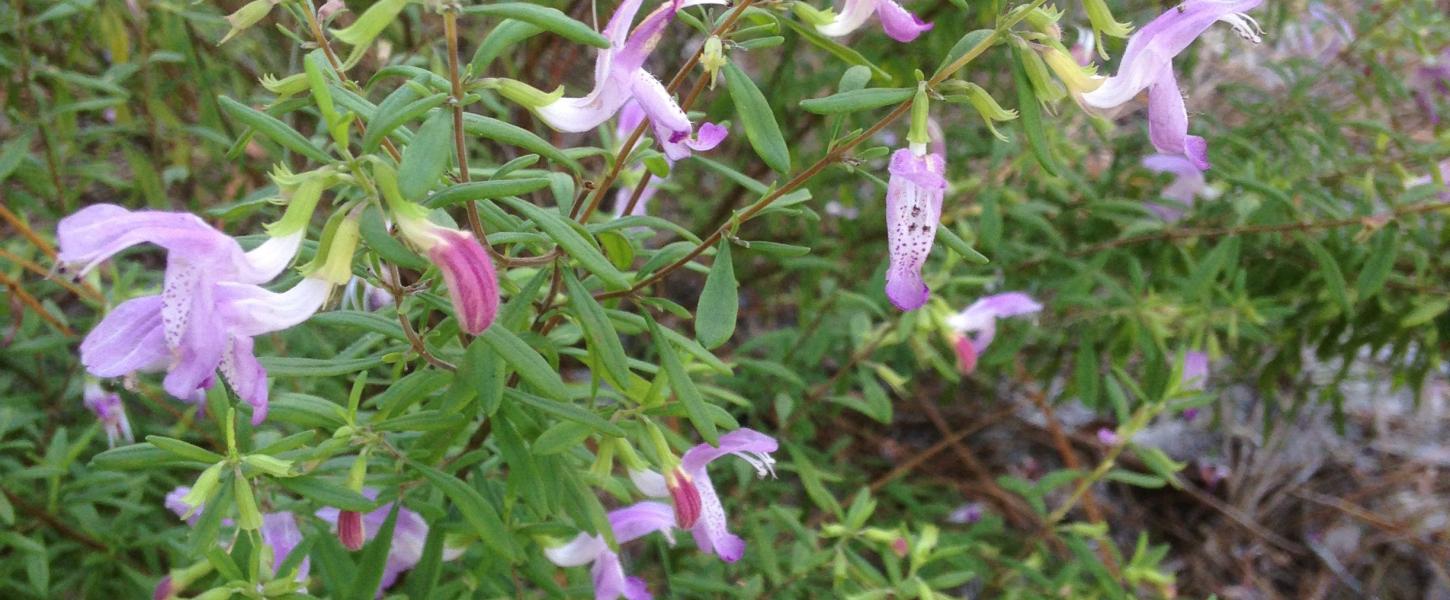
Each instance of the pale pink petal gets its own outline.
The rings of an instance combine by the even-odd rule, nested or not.
[[[886,294],[896,307],[902,310],[914,310],[926,303],[930,291],[921,278],[921,270],[934,244],[936,228],[940,220],[943,196],[945,192],[944,161],[939,155],[929,154],[920,157],[908,149],[900,149],[894,153],[891,160],[886,203],[888,243],[890,263],[886,277]]]
[[[899,42],[909,42],[915,39],[922,33],[931,29],[934,25],[922,21],[915,15],[907,11],[899,4],[893,0],[879,0],[876,8],[878,16],[884,29],[888,36]]]

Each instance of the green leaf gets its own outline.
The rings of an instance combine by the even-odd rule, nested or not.
[[[1371,298],[1382,289],[1393,269],[1399,250],[1399,242],[1396,232],[1393,228],[1388,228],[1379,232],[1375,237],[1375,241],[1369,257],[1361,269],[1356,282],[1357,297],[1361,300]]]
[[[152,445],[184,459],[207,463],[215,463],[223,460],[224,456],[181,440],[157,435],[150,435],[145,438]]]
[[[384,28],[395,20],[409,0],[378,0],[365,11],[349,26],[340,30],[332,30],[333,37],[350,45],[356,46],[369,44],[382,32]]]
[[[532,447],[534,453],[541,455],[550,455],[560,453],[580,445],[593,433],[593,429],[582,423],[571,421],[561,421],[543,432],[535,441]]]
[[[375,534],[373,538],[362,551],[361,561],[352,585],[347,596],[355,600],[371,600],[375,597],[392,550],[392,540],[398,515],[401,508],[401,502],[394,502],[386,518]]]
[[[260,357],[259,361],[272,377],[326,377],[349,374],[369,369],[382,363],[382,356],[372,356],[348,359],[324,359],[293,357]]]
[[[538,206],[517,198],[505,198],[500,200],[531,220],[584,268],[599,277],[610,289],[624,289],[629,287],[628,279],[606,257],[563,217],[556,212],[546,210]]]
[[[938,73],[955,61],[985,42],[990,37],[994,35],[995,31],[990,29],[979,29],[967,33],[954,44],[943,59],[937,69]]]
[[[1423,325],[1430,322],[1450,308],[1450,300],[1442,299],[1432,299],[1419,304],[1400,321],[1400,328],[1411,328]]]
[[[468,523],[480,537],[483,543],[511,563],[518,559],[511,536],[496,510],[477,490],[455,477],[414,461],[409,461],[410,467],[422,475],[451,500]]]
[[[875,79],[881,82],[889,82],[893,79],[890,74],[873,63],[859,52],[833,40],[816,31],[812,26],[806,25],[794,19],[782,18],[777,21],[784,24],[808,42],[824,50],[849,64],[862,66],[870,69]]]
[[[1333,255],[1317,241],[1301,232],[1295,236],[1298,241],[1307,248],[1314,257],[1319,266],[1318,273],[1323,279],[1332,297],[1339,305],[1346,316],[1353,313],[1353,304],[1348,293],[1346,281]]]
[[[417,118],[444,103],[450,95],[444,93],[439,93],[414,100],[398,107],[389,102],[394,96],[412,89],[405,85],[383,102],[368,123],[366,133],[362,141],[363,149],[368,152],[376,151],[385,137],[405,123]]]
[[[139,443],[110,449],[95,455],[91,459],[89,465],[96,469],[117,471],[146,470],[175,465],[188,464],[192,462],[181,458],[171,452],[146,443]]]
[[[1018,98],[1018,112],[1030,147],[1038,162],[1049,175],[1057,175],[1059,171],[1056,161],[1051,153],[1043,126],[1041,109],[1027,74],[1022,53],[1027,51],[1014,46],[1012,50],[1013,59],[1011,65]]]
[[[562,402],[569,400],[569,395],[564,383],[557,370],[548,363],[540,354],[507,328],[501,327],[491,327],[477,338],[482,341],[518,373],[521,379],[550,399]]]
[[[494,141],[519,147],[542,156],[564,166],[577,173],[582,170],[581,164],[537,135],[521,127],[496,119],[470,113],[464,113],[464,131],[470,135],[485,137]]]
[[[398,187],[405,200],[415,201],[428,192],[439,180],[448,168],[453,150],[452,112],[446,110],[435,110],[421,126],[403,151],[398,173]]]
[[[317,476],[304,475],[296,477],[271,480],[275,483],[293,493],[313,501],[323,506],[364,513],[372,511],[376,507],[376,503],[365,496],[342,485],[334,483]]]
[[[330,429],[340,427],[348,422],[346,412],[342,406],[321,397],[304,394],[287,392],[276,395],[269,402],[269,417],[280,421],[308,427],[320,427]]]
[[[583,424],[598,432],[615,437],[625,437],[625,432],[620,427],[599,416],[594,412],[568,402],[552,400],[540,397],[513,388],[509,388],[504,391],[505,397],[512,401],[524,404],[556,417]]]
[[[732,263],[730,242],[726,239],[722,238],[717,248],[715,259],[700,295],[695,316],[695,330],[696,338],[706,349],[713,349],[722,345],[731,338],[736,327],[739,304],[738,285]]]
[[[628,357],[618,335],[603,309],[593,297],[590,292],[569,269],[563,269],[566,295],[573,313],[584,333],[590,352],[597,356],[611,385],[619,389],[628,389],[630,378],[630,371],[628,367]]]
[[[383,431],[432,431],[445,430],[460,427],[467,424],[466,420],[459,419],[458,415],[443,411],[435,410],[425,410],[373,423],[372,428]]]
[[[430,263],[404,245],[387,231],[383,213],[377,206],[370,206],[364,212],[360,225],[361,236],[369,248],[385,261],[403,267],[419,271],[426,270]],[[402,333],[400,325],[397,332]]]
[[[899,104],[910,100],[915,92],[915,88],[868,88],[842,92],[825,97],[802,100],[799,104],[802,109],[815,114],[830,115],[848,113],[874,109],[890,105]]]
[[[497,57],[516,47],[523,41],[542,32],[542,28],[524,21],[512,19],[505,19],[497,24],[481,42],[475,52],[468,66],[468,70],[476,76],[482,76],[487,72],[488,68]]]
[[[262,134],[285,148],[319,162],[326,163],[331,162],[331,157],[321,149],[310,142],[307,138],[276,118],[238,102],[226,96],[218,96],[218,101],[223,110],[246,126]]]
[[[1157,476],[1118,469],[1112,469],[1106,475],[1106,480],[1115,481],[1142,488],[1155,489],[1164,487],[1167,483],[1163,478]]]
[[[548,187],[550,179],[541,177],[512,179],[499,179],[456,184],[434,194],[427,199],[425,204],[432,208],[439,208],[470,201],[508,196],[517,196],[533,192]]]
[[[990,264],[990,259],[977,251],[967,242],[960,237],[949,227],[942,225],[937,228],[936,239],[944,244],[951,250],[968,261],[975,264]]]
[[[502,399],[506,376],[506,365],[497,352],[493,351],[489,344],[476,339],[467,349],[459,366],[460,382],[466,383],[478,397],[482,414],[491,416],[495,413]],[[504,325],[501,320],[494,325],[495,329]]]
[[[782,175],[790,172],[790,154],[773,112],[766,98],[746,73],[731,62],[724,65],[728,92],[745,129],[746,135],[753,149],[769,167]]]
[[[332,326],[355,329],[367,332],[375,333],[399,340],[406,340],[406,336],[397,320],[376,312],[370,312],[355,310],[331,310],[318,313],[308,320],[309,325]]]
[[[609,40],[585,24],[571,18],[559,10],[530,3],[514,2],[503,2],[468,6],[464,8],[464,13],[477,14],[509,18],[529,23],[572,41],[604,49],[610,48]]]
[[[651,332],[651,336],[672,389],[685,408],[688,417],[705,442],[714,445],[718,444],[718,432],[715,424],[710,418],[702,395],[689,376],[674,347],[664,335],[659,325],[646,314],[645,319]]]

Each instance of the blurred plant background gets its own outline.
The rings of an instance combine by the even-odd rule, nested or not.
[[[548,563],[539,544],[569,537],[630,497],[600,449],[621,436],[646,454],[656,422],[676,452],[701,441],[687,413],[658,389],[670,364],[640,313],[673,330],[707,421],[751,427],[780,439],[775,478],[756,479],[747,464],[716,468],[716,486],[748,551],[733,565],[657,537],[624,548],[628,568],[661,597],[991,597],[1450,598],[1450,391],[1442,335],[1449,335],[1450,3],[1440,0],[1271,2],[1253,12],[1267,34],[1253,45],[1219,25],[1177,61],[1195,132],[1211,142],[1205,194],[1189,208],[1163,196],[1172,179],[1140,164],[1152,152],[1141,113],[1091,117],[1068,97],[1042,103],[1014,77],[1011,44],[995,45],[958,74],[1019,114],[990,131],[971,105],[937,101],[933,115],[945,132],[948,185],[942,223],[963,242],[938,245],[925,273],[934,295],[925,309],[902,314],[881,293],[886,257],[884,203],[887,150],[904,145],[905,122],[880,130],[759,216],[726,231],[740,301],[733,338],[712,351],[692,341],[701,288],[723,252],[654,282],[639,299],[603,301],[646,397],[637,412],[590,372],[599,359],[586,326],[547,265],[501,266],[508,325],[562,377],[573,412],[481,398],[496,365],[463,348],[428,293],[400,305],[457,373],[430,368],[400,335],[393,305],[370,313],[357,302],[256,342],[272,371],[273,412],[264,426],[239,425],[242,447],[306,465],[306,476],[254,481],[263,509],[295,511],[313,564],[311,594],[338,597],[374,555],[346,553],[314,510],[332,502],[362,447],[369,487],[389,489],[435,528],[421,564],[385,593],[411,597],[588,597],[588,574]],[[143,597],[171,570],[206,565],[186,597],[212,588],[259,597],[276,593],[227,585],[259,578],[248,536],[199,536],[162,503],[173,487],[191,484],[205,463],[144,443],[147,435],[178,439],[209,452],[224,452],[226,392],[212,394],[210,411],[168,397],[151,376],[120,389],[138,445],[116,452],[82,398],[85,380],[76,347],[107,307],[159,285],[160,254],[136,251],[78,282],[53,274],[56,222],[93,203],[193,212],[244,241],[278,216],[275,164],[302,172],[309,160],[272,143],[223,106],[222,96],[264,110],[314,140],[329,137],[305,89],[291,101],[258,82],[301,72],[316,44],[299,15],[317,7],[285,0],[256,25],[219,45],[240,2],[165,0],[9,0],[0,17],[0,447],[0,597]],[[659,270],[764,193],[775,175],[752,147],[727,81],[699,93],[693,109],[732,126],[724,145],[675,164],[646,209],[657,220],[608,225],[642,170],[625,170],[621,194],[596,192],[620,142],[609,133],[557,134],[489,89],[472,88],[468,111],[538,133],[550,153],[468,130],[474,177],[544,177],[548,184],[512,194],[543,207],[604,199],[586,232],[620,269]],[[887,109],[819,115],[799,103],[853,87],[908,87],[973,29],[991,28],[1012,4],[994,0],[924,0],[907,6],[936,27],[907,47],[871,31],[837,45],[799,23],[786,3],[757,3],[727,38],[730,62],[764,93],[797,174]],[[397,92],[448,93],[445,23],[432,4],[409,4],[336,85],[379,111]],[[468,72],[587,90],[593,50],[548,33],[512,39],[498,16],[464,9],[457,38]],[[1023,290],[1046,305],[1038,316],[1003,320],[974,372],[960,375],[945,318],[986,294]],[[496,249],[518,256],[547,254],[554,245],[509,203],[482,200]],[[666,83],[729,8],[683,11],[654,57]],[[503,537],[479,536],[468,509],[424,468],[486,502]],[[1112,1],[1114,15],[1141,27],[1171,2]],[[549,1],[578,22],[602,25],[613,5]],[[339,433],[351,394],[368,416],[366,441]],[[1066,44],[1088,20],[1078,2],[1058,2]],[[1185,356],[1207,354],[1207,380],[1182,385]],[[372,2],[349,0],[334,28],[365,14]],[[394,125],[420,131],[423,112]],[[662,166],[655,149],[633,158]],[[464,554],[441,561],[443,544]]]

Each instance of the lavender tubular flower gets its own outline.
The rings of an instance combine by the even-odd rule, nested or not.
[[[331,289],[329,282],[308,278],[286,293],[273,293],[256,286],[275,277],[292,261],[306,228],[286,219],[267,242],[246,253],[235,240],[187,213],[127,210],[116,205],[91,205],[59,222],[58,231],[61,264],[78,265],[80,275],[133,244],[152,243],[169,251],[162,294],[122,302],[89,333],[80,346],[82,364],[96,377],[115,377],[150,371],[167,370],[164,387],[174,397],[190,401],[198,390],[210,388],[219,369],[243,400],[252,405],[254,424],[265,418],[267,401],[266,374],[252,353],[252,336],[285,329],[303,321],[321,306]],[[296,202],[309,216],[316,197]]]
[[[838,13],[831,19],[816,26],[817,31],[832,38],[846,35],[859,28],[874,14],[878,16],[884,31],[893,39],[900,42],[911,42],[924,32],[932,29],[933,24],[925,22],[893,0],[845,0]]]
[[[1161,173],[1171,173],[1174,177],[1172,182],[1162,190],[1161,196],[1191,207],[1199,196],[1208,197],[1212,193],[1208,190],[1203,170],[1192,161],[1180,155],[1168,154],[1156,154],[1145,157],[1141,164],[1150,171]],[[1178,221],[1183,215],[1183,210],[1178,207],[1150,204],[1149,209],[1166,221]]]
[[[134,441],[131,427],[119,395],[103,390],[96,382],[92,381],[86,384],[83,396],[84,405],[96,416],[107,436],[109,447],[115,447],[118,440],[130,443]]]
[[[959,371],[964,375],[974,372],[979,358],[994,339],[997,319],[1030,314],[1041,311],[1043,306],[1026,294],[1019,292],[1009,292],[985,297],[978,300],[961,312],[947,318],[947,325],[956,332],[953,350],[957,353]]]
[[[885,293],[895,306],[905,312],[924,305],[931,292],[922,279],[921,270],[934,243],[946,187],[944,159],[939,153],[927,153],[924,145],[912,143],[912,148],[897,150],[891,157],[886,204],[886,215],[890,263],[886,277]]]
[[[596,600],[613,600],[622,597],[632,600],[647,600],[652,597],[642,579],[626,576],[617,553],[611,550],[602,537],[581,532],[571,542],[545,549],[545,555],[553,563],[562,567],[590,565]],[[645,501],[609,512],[608,519],[616,542],[621,545],[659,531],[673,544],[671,533],[676,524],[673,508],[658,502]]]
[[[1081,96],[1086,105],[1102,109],[1117,107],[1130,101],[1146,88],[1149,94],[1149,124],[1151,141],[1160,152],[1185,156],[1200,169],[1208,169],[1207,144],[1202,137],[1188,135],[1188,119],[1185,105],[1172,68],[1172,60],[1213,24],[1220,21],[1228,23],[1243,37],[1258,43],[1260,39],[1257,23],[1243,13],[1258,6],[1263,0],[1187,0],[1153,20],[1130,38],[1117,74],[1109,78],[1097,89]]]
[[[584,132],[593,129],[613,116],[631,99],[636,100],[649,119],[664,152],[673,160],[684,158],[695,150],[707,150],[719,144],[725,135],[725,128],[706,122],[696,132],[688,117],[655,76],[644,70],[643,65],[662,37],[665,28],[679,10],[691,6],[705,4],[723,4],[725,0],[671,0],[648,15],[631,32],[630,25],[644,0],[625,0],[616,10],[602,33],[610,41],[610,47],[599,51],[595,66],[595,88],[584,97],[550,97],[543,100],[530,100],[526,97],[540,94],[516,95],[515,99],[523,99],[547,125],[559,131]]]

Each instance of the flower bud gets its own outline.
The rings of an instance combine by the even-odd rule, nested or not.
[[[215,492],[224,463],[218,462],[209,467],[200,474],[187,493],[180,500],[189,508],[180,516],[183,520],[188,519],[193,513],[201,508],[211,497]]]
[[[337,524],[337,535],[341,544],[350,551],[358,551],[364,546],[365,536],[361,514],[355,511],[343,510],[339,512]]]
[[[166,575],[160,581],[154,589],[152,597],[153,600],[169,600],[175,597],[175,591],[173,587],[171,575]]]
[[[552,104],[563,96],[564,90],[562,85],[551,92],[545,92],[525,83],[516,80],[505,78],[496,78],[485,81],[486,87],[490,87],[506,98],[527,108],[534,109]]]
[[[238,473],[234,478],[234,489],[235,501],[238,511],[237,525],[241,530],[254,530],[260,528],[262,523],[262,516],[258,508],[249,482],[247,478]]]
[[[298,73],[279,79],[269,74],[265,74],[259,79],[264,88],[282,98],[294,95],[307,90],[309,85],[305,74]]]
[[[685,530],[693,527],[701,515],[702,503],[700,492],[689,475],[677,468],[666,479],[666,485],[672,500],[677,526]]]
[[[223,44],[237,34],[253,26],[270,12],[278,0],[253,0],[225,18],[231,27],[229,31],[218,44]]]
[[[1081,66],[1067,51],[1054,47],[1046,47],[1039,50],[1046,64],[1057,76],[1070,92],[1077,94],[1089,92],[1096,90],[1103,84],[1104,78],[1096,76],[1096,68]]]
[[[723,50],[723,44],[719,36],[712,35],[705,43],[700,60],[701,65],[710,77],[710,88],[714,89],[719,72],[728,62]]]
[[[1045,7],[1038,7],[1028,11],[1024,19],[1029,26],[1055,40],[1060,39],[1062,32],[1058,22],[1063,13],[1054,7],[1047,6]]]
[[[1132,30],[1132,25],[1116,21],[1104,0],[1084,0],[1083,5],[1094,30],[1096,34],[1122,38],[1128,37]]]
[[[1097,438],[1100,443],[1106,446],[1114,446],[1118,444],[1120,439],[1116,432],[1109,428],[1100,428],[1097,432]]]
[[[276,458],[268,455],[260,454],[252,454],[241,457],[242,462],[247,465],[259,471],[275,477],[292,477],[292,471],[293,461]]]
[[[978,357],[978,352],[970,338],[964,335],[956,335],[953,345],[953,348],[957,358],[958,372],[963,375],[969,375],[974,372],[977,365]]]

